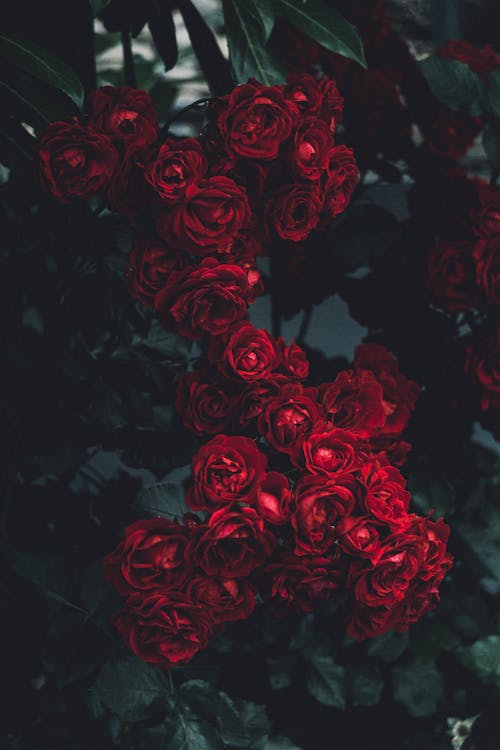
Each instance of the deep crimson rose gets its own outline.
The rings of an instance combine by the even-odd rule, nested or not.
[[[385,424],[386,416],[383,401],[383,392],[382,387],[371,371],[364,371],[358,374],[352,371],[341,371],[333,383],[323,384],[320,388],[320,400],[328,419],[337,427],[346,428],[366,438],[370,437],[378,433]]]
[[[290,345],[286,345],[283,339],[279,338],[277,343],[281,349],[282,355],[281,360],[281,369],[289,375],[302,381],[307,379],[309,372],[309,363],[305,353],[293,340]]]
[[[479,200],[479,205],[471,211],[474,222],[474,231],[481,239],[487,239],[493,236],[500,234],[500,190],[497,186],[480,183],[478,192]]]
[[[207,164],[199,140],[192,138],[186,138],[178,140],[170,139],[161,145],[154,158],[144,166],[144,174],[146,179],[151,185],[159,197],[164,201],[170,203],[176,203],[182,200],[189,185],[195,184],[202,180],[207,170]]]
[[[209,352],[211,360],[219,363],[221,371],[229,377],[235,378],[248,382],[253,382],[267,379],[280,364],[281,354],[273,338],[264,329],[257,329],[249,323],[243,323],[233,328],[225,343],[224,348],[220,351],[221,345],[217,342],[213,343]]]
[[[430,128],[426,130],[426,144],[432,152],[454,159],[459,159],[465,155],[472,145],[484,126],[484,120],[478,116],[472,116],[465,112],[451,110],[443,106],[438,111],[433,118]]]
[[[418,397],[420,389],[418,385],[400,373],[397,361],[393,355],[384,347],[377,344],[370,343],[358,346],[355,353],[354,367],[357,372],[368,370],[373,372],[383,388],[383,401],[386,414],[386,420],[383,430],[383,434],[399,434],[405,429]]]
[[[296,554],[300,555],[318,553],[322,554],[332,547],[335,540],[335,524],[343,517],[353,512],[355,506],[354,485],[350,478],[340,477],[338,482],[334,479],[318,475],[306,475],[297,483],[294,494],[295,510],[291,521],[295,532],[296,540]]]
[[[427,274],[426,287],[436,305],[452,313],[468,310],[475,306],[477,299],[473,253],[473,243],[469,241],[451,242],[440,240],[435,245],[427,256]]]
[[[127,601],[125,608],[117,614],[114,623],[129,648],[138,656],[146,662],[167,669],[189,662],[199,651],[207,646],[210,637],[214,631],[214,624],[206,607],[195,603],[185,594],[179,591],[171,592],[156,591],[148,594],[132,594]]]
[[[328,599],[343,582],[345,575],[342,564],[337,555],[331,553],[327,556],[315,555],[298,557],[292,553],[282,552],[277,555],[276,560],[267,565],[261,572],[261,581],[262,591],[265,603],[277,617],[283,617],[293,612],[312,612],[316,601]]]
[[[199,565],[207,575],[228,578],[239,578],[248,576],[268,558],[276,544],[275,536],[265,527],[264,520],[253,507],[227,506],[215,511],[208,520],[207,528],[197,542],[196,547],[193,551],[197,558]]]
[[[381,540],[380,536],[381,524],[377,523],[374,519],[367,516],[344,516],[337,521],[335,532],[339,545],[343,551],[356,558],[368,558],[375,566],[382,552]]]
[[[500,234],[487,240],[481,240],[476,243],[473,254],[476,265],[476,280],[488,303],[492,305],[500,306]]]
[[[286,185],[275,192],[267,205],[266,218],[270,229],[283,239],[295,242],[305,239],[318,226],[322,204],[320,191],[316,185],[303,185],[298,182],[291,185]]]
[[[234,180],[224,176],[214,176],[187,187],[183,202],[174,205],[171,210],[160,215],[157,221],[157,233],[173,246],[195,255],[204,255],[215,252],[228,252],[237,234],[250,222],[250,209],[246,193]]]
[[[421,517],[414,515],[410,518],[412,522],[407,534],[413,534],[421,537],[423,544],[423,558],[418,573],[418,577],[425,581],[441,581],[444,576],[452,566],[452,556],[446,551],[450,533],[450,527],[444,522],[442,518],[435,521],[425,517]]]
[[[292,502],[292,493],[289,481],[286,476],[278,472],[272,471],[267,474],[257,491],[255,506],[260,515],[269,523],[276,525],[281,525],[287,522],[290,517]]]
[[[327,170],[329,163],[330,152],[333,140],[328,125],[322,120],[317,117],[309,117],[301,120],[293,135],[290,147],[290,166],[292,171],[298,178],[303,179],[317,181]]]
[[[280,388],[289,382],[287,376],[275,374],[257,382],[248,384],[241,392],[233,413],[233,419],[236,431],[240,428],[245,429],[254,424],[262,413],[270,399],[279,392]]]
[[[459,61],[464,63],[480,76],[485,84],[489,74],[492,70],[500,68],[500,56],[491,45],[486,45],[480,49],[473,46],[469,41],[463,40],[450,40],[436,50],[436,54],[442,57]]]
[[[106,556],[104,563],[106,577],[111,581],[120,594],[127,595],[139,590],[145,591],[159,588],[163,590],[182,585],[191,571],[191,566],[186,556],[186,548],[192,536],[191,531],[177,522],[158,517],[137,521],[126,528],[124,539],[113,552]]]
[[[130,255],[127,276],[130,295],[150,307],[154,307],[154,299],[159,290],[166,285],[172,273],[186,266],[187,259],[183,254],[166,247],[160,240],[142,238],[135,238]]]
[[[332,148],[329,155],[328,176],[325,188],[325,209],[330,215],[333,218],[344,212],[350,201],[353,192],[358,183],[359,177],[359,173],[355,158],[351,149],[343,145],[339,145]]]
[[[127,154],[142,149],[156,141],[158,120],[156,108],[149,94],[145,91],[127,86],[123,86],[119,89],[109,86],[104,86],[89,94],[90,108],[89,125],[97,130],[104,132],[123,145]]]
[[[234,409],[235,399],[229,394],[223,383],[217,381],[212,372],[206,369],[182,374],[179,379],[176,394],[176,408],[182,417],[183,423],[186,427],[199,437],[218,434],[225,432]]]
[[[193,483],[189,490],[186,501],[193,510],[210,510],[236,502],[254,503],[257,490],[264,478],[267,460],[264,454],[260,452],[253,441],[247,437],[218,435],[199,449],[192,460]]]
[[[277,157],[281,143],[289,137],[295,120],[298,115],[298,111],[294,103],[286,98],[281,86],[263,86],[254,80],[237,87],[224,100],[224,106],[218,118],[218,127],[228,149],[240,157],[248,159],[272,160]]]
[[[118,167],[118,154],[110,139],[105,135],[75,122],[54,122],[48,126],[39,139],[38,160],[38,173],[44,187],[57,199],[62,202],[67,202],[72,199],[83,199],[94,195],[107,186]]]
[[[336,476],[355,471],[367,460],[367,447],[357,434],[346,429],[329,427],[327,424],[316,428],[302,443],[302,449],[303,457],[307,470],[314,474],[321,474],[331,476]]]
[[[302,115],[307,115],[318,114],[323,106],[324,96],[321,86],[312,75],[305,73],[296,73],[287,75],[287,83],[284,89],[286,96],[292,100]]]
[[[369,638],[378,636],[388,632],[393,626],[392,610],[383,606],[375,607],[370,607],[360,603],[356,602],[351,613],[347,626],[347,634],[358,641],[362,641]]]
[[[324,415],[318,403],[298,384],[288,384],[270,399],[259,418],[258,426],[259,432],[275,450],[286,453],[292,456],[296,453],[302,439],[309,434],[315,425],[324,421]]]
[[[486,337],[469,347],[466,366],[475,383],[481,389],[481,410],[486,411],[500,408],[500,324],[497,324],[496,328]]]
[[[407,462],[409,454],[412,448],[411,444],[392,435],[380,435],[370,439],[370,447],[378,460],[385,465],[390,464],[396,466],[402,466]]]
[[[247,274],[239,266],[231,264],[220,264],[215,258],[205,258],[199,267],[182,271],[171,276],[168,284],[159,291],[155,298],[155,309],[161,313],[166,313],[162,317],[163,322],[167,328],[173,328],[188,339],[197,340],[207,335],[218,336],[228,331],[233,324],[246,316],[250,293]]]
[[[362,467],[358,475],[358,481],[362,487],[361,502],[364,510],[380,521],[386,523],[393,531],[402,530],[408,527],[410,522],[408,511],[410,500],[410,494],[406,488],[406,481],[398,469],[389,465],[381,465],[377,462],[369,462]]]
[[[247,579],[243,579],[215,577],[199,574],[190,579],[187,588],[187,593],[194,603],[203,605],[208,611],[211,617],[216,624],[246,619],[252,614],[255,606],[255,591]]]
[[[422,564],[425,553],[425,543],[421,536],[413,533],[403,532],[386,538],[375,565],[367,561],[356,560],[351,564],[348,583],[352,586],[356,600],[370,607],[393,607],[403,600],[406,595],[410,583],[417,574]]]
[[[321,113],[327,122],[332,132],[335,128],[336,123],[341,121],[343,112],[344,100],[338,89],[336,82],[324,76],[319,83],[323,96],[323,104]]]

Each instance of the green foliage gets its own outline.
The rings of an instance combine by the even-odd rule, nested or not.
[[[464,646],[459,649],[459,657],[465,667],[471,671],[482,681],[487,684],[493,684],[500,691],[500,635],[492,634],[479,639],[469,646]]]
[[[478,75],[466,64],[460,61],[435,56],[431,56],[421,61],[420,67],[433,93],[438,100],[452,110],[458,110],[465,111],[474,116],[483,113],[486,105],[486,94],[484,86]]]
[[[411,715],[418,718],[434,714],[443,695],[444,684],[442,674],[433,663],[413,661],[393,668],[393,675],[394,695],[395,699],[403,704]]]

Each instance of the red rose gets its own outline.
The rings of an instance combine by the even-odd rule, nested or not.
[[[356,602],[353,608],[351,615],[347,624],[347,634],[358,641],[362,641],[370,637],[375,637],[388,632],[393,626],[393,614],[392,610],[382,606],[376,607],[370,607],[360,603]]]
[[[480,76],[485,84],[489,74],[492,70],[500,68],[500,55],[495,51],[491,45],[486,45],[480,49],[475,48],[471,43],[465,40],[449,40],[436,51],[436,54],[442,57],[459,61],[464,63]]]
[[[307,379],[309,372],[309,363],[305,353],[293,340],[290,345],[286,345],[283,339],[279,338],[277,343],[281,349],[282,355],[281,360],[281,369],[289,375],[302,381]]]
[[[293,135],[293,139],[290,148],[290,165],[293,173],[301,179],[317,181],[327,169],[333,140],[327,124],[317,117],[309,117],[301,120]]]
[[[298,442],[308,434],[317,423],[324,421],[324,415],[319,405],[299,384],[290,384],[283,387],[278,393],[270,399],[259,418],[258,428],[260,433],[276,451],[287,453],[292,457],[296,452]]]
[[[397,468],[389,465],[381,466],[376,462],[369,462],[362,467],[359,473],[358,480],[362,488],[361,499],[364,509],[378,520],[387,524],[393,531],[402,530],[408,526],[410,522],[408,512],[410,501],[410,494],[406,489],[406,481]]]
[[[318,114],[323,104],[324,96],[320,85],[312,75],[305,73],[296,73],[287,76],[287,84],[284,89],[286,96],[291,99],[302,115]]]
[[[439,108],[432,120],[430,128],[426,130],[426,144],[432,152],[454,159],[460,159],[469,149],[484,126],[483,118],[472,116],[465,112],[453,111],[443,106]]]
[[[138,656],[146,662],[167,669],[189,662],[197,652],[206,647],[214,629],[214,624],[206,607],[192,602],[190,598],[181,592],[162,592],[158,591],[145,595],[134,594],[127,600],[125,609],[121,610],[115,618],[115,625],[129,648]]]
[[[352,150],[342,144],[331,149],[329,157],[328,176],[325,188],[326,195],[325,202],[325,208],[333,219],[334,218],[344,212],[358,183],[359,173],[357,165]]]
[[[486,411],[500,408],[500,323],[490,334],[469,349],[468,353],[467,368],[474,381],[481,388],[481,410]]]
[[[215,252],[227,252],[240,230],[246,226],[250,219],[250,209],[246,193],[231,179],[224,176],[216,176],[188,186],[182,203],[174,205],[170,211],[160,215],[157,222],[157,230],[159,235],[167,240],[171,245],[195,255],[204,255]]]
[[[333,383],[325,384],[320,387],[320,400],[328,419],[337,427],[346,428],[366,438],[377,434],[384,425],[386,417],[383,401],[383,392],[382,387],[371,371],[364,371],[359,374],[349,371],[341,371]]]
[[[479,192],[480,205],[473,213],[474,222],[475,222],[474,230],[481,238],[485,239],[500,234],[500,189],[496,186],[481,184]]]
[[[277,617],[283,617],[293,612],[312,612],[316,601],[330,598],[332,594],[339,586],[345,577],[344,571],[337,557],[331,554],[327,556],[314,555],[299,557],[293,554],[283,552],[277,557],[276,561],[266,566],[261,572],[261,579],[262,591],[265,603]]]
[[[120,594],[127,595],[138,590],[144,591],[161,588],[162,590],[183,584],[191,570],[191,566],[186,556],[187,545],[191,538],[191,531],[177,522],[159,518],[139,520],[126,528],[124,540],[105,559],[104,564],[106,577],[111,581]]]
[[[285,375],[273,375],[264,380],[260,380],[245,387],[241,392],[233,414],[235,427],[245,429],[257,420],[264,410],[267,404],[272,397],[279,392],[280,388],[289,382]]]
[[[166,285],[173,271],[183,268],[186,264],[186,258],[180,252],[172,250],[164,246],[160,240],[151,240],[143,238],[136,238],[130,254],[129,267],[127,274],[130,295],[148,306],[153,308],[155,296],[160,289]]]
[[[289,137],[298,111],[294,104],[286,98],[280,86],[262,86],[255,81],[236,87],[224,101],[224,107],[218,118],[218,127],[228,149],[240,157],[250,159],[271,160],[277,157],[281,143]]]
[[[331,476],[338,476],[350,472],[356,471],[367,460],[367,449],[364,442],[353,432],[339,428],[331,428],[325,425],[317,427],[302,443],[302,452],[307,470],[314,474],[321,474]]]
[[[422,537],[424,554],[418,573],[418,577],[425,581],[429,581],[440,582],[451,567],[452,563],[452,556],[446,551],[450,533],[450,527],[444,522],[442,518],[435,521],[427,518],[414,515],[411,517],[412,523],[407,533]]]
[[[206,160],[204,156],[199,141],[193,138],[187,138],[179,140],[169,139],[161,145],[154,159],[144,167],[144,174],[146,179],[151,185],[162,200],[169,203],[176,203],[182,200],[189,186],[202,180],[205,175],[207,168]]]
[[[333,131],[337,122],[341,121],[343,112],[344,100],[338,89],[337,84],[333,80],[323,77],[319,83],[324,99],[321,113],[329,125],[331,131]]]
[[[192,510],[209,510],[235,502],[254,503],[257,490],[265,475],[267,459],[257,448],[254,441],[246,437],[218,435],[199,449],[192,462],[193,482],[186,499]]]
[[[198,563],[207,575],[228,578],[239,578],[248,576],[267,559],[275,545],[275,538],[265,527],[264,519],[252,508],[248,507],[235,506],[233,507],[224,507],[214,512],[209,519],[206,530],[199,539],[196,548]]]
[[[252,614],[255,606],[255,595],[254,590],[250,583],[245,579],[210,577],[203,575],[198,575],[190,579],[187,589],[187,593],[194,603],[203,605],[208,611],[211,617],[216,624],[246,619]]]
[[[473,254],[476,265],[476,277],[477,283],[481,289],[488,303],[492,305],[500,306],[500,235],[486,240],[481,240],[476,243]]]
[[[475,306],[477,299],[473,253],[473,243],[468,241],[456,242],[449,242],[443,240],[437,241],[427,258],[427,274],[426,287],[436,305],[452,313],[468,310]]]
[[[104,86],[89,94],[91,112],[89,118],[89,125],[108,134],[125,147],[126,153],[142,149],[156,141],[157,135],[157,113],[154,103],[147,92],[127,86],[116,89],[111,86]]]
[[[271,198],[267,206],[266,217],[269,226],[283,239],[295,242],[305,239],[318,224],[322,206],[320,193],[317,186],[308,186],[296,183],[291,185],[287,185],[277,190]]]
[[[300,555],[317,553],[321,554],[333,546],[335,539],[335,526],[339,519],[353,512],[355,505],[355,499],[352,486],[343,478],[337,483],[335,479],[317,475],[303,477],[297,484],[294,495],[295,511],[292,517],[292,524],[296,537],[296,554]]]
[[[354,367],[357,372],[368,370],[372,371],[383,388],[383,401],[386,414],[386,421],[383,430],[383,434],[399,434],[405,429],[414,407],[420,391],[419,386],[400,373],[397,361],[387,349],[381,345],[369,343],[358,346],[355,353]]]
[[[160,312],[164,312],[163,321],[167,328],[173,328],[187,338],[195,340],[207,335],[218,336],[229,330],[234,323],[245,317],[249,300],[249,290],[247,274],[239,266],[228,264],[220,264],[214,258],[205,258],[200,266],[191,270],[187,269],[171,276],[169,283],[158,292],[155,299],[155,309]]]
[[[108,185],[118,166],[118,153],[107,136],[77,123],[55,122],[50,124],[39,139],[38,160],[38,172],[43,185],[58,201],[67,202],[74,198],[87,198],[95,194]]]
[[[225,343],[222,353],[220,349],[223,343],[213,342],[209,351],[209,356],[212,361],[218,362],[223,373],[230,377],[249,382],[267,379],[280,363],[280,352],[273,338],[265,330],[257,329],[249,323],[242,323],[233,328]]]
[[[292,501],[292,494],[289,481],[286,476],[278,472],[272,471],[267,474],[257,491],[255,506],[260,515],[269,523],[276,525],[281,525],[287,522],[290,517]]]
[[[381,525],[369,517],[344,516],[338,520],[335,530],[339,545],[343,551],[357,558],[368,558],[375,566],[382,552],[381,541],[379,531]]]
[[[185,426],[199,437],[218,434],[226,431],[234,406],[234,399],[230,396],[222,383],[216,382],[209,370],[199,370],[189,373],[183,373],[178,382],[176,396],[176,408],[181,415]]]

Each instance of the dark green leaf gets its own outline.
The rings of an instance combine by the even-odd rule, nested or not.
[[[165,750],[221,750],[221,743],[213,727],[207,723],[187,716],[180,713],[173,727],[173,733],[165,746]]]
[[[120,718],[127,721],[138,721],[149,717],[160,711],[165,710],[169,704],[169,690],[167,681],[164,673],[147,665],[139,659],[131,656],[105,664],[91,690],[93,707],[104,706]]]
[[[269,39],[275,23],[275,15],[272,0],[248,0],[246,4],[246,8],[248,12],[255,20],[261,29],[262,37],[262,43],[265,44]]]
[[[140,512],[153,516],[164,516],[170,518],[176,518],[181,521],[185,513],[189,510],[184,501],[184,493],[182,488],[178,485],[170,483],[162,483],[147,487],[140,492],[135,504],[135,509]]]
[[[105,7],[109,4],[111,0],[89,0],[93,15],[95,16],[99,15]]]
[[[307,35],[327,49],[357,62],[365,68],[366,64],[361,39],[356,29],[337,11],[321,0],[275,0],[276,13],[282,16],[299,30]]]
[[[37,80],[41,81],[62,91],[80,108],[83,106],[84,96],[83,86],[73,71],[64,63],[45,50],[12,34],[0,35],[0,57],[31,76]]]
[[[389,663],[394,661],[402,655],[408,646],[408,633],[398,633],[393,630],[383,635],[378,636],[370,640],[368,647],[368,653],[371,657],[375,656],[385,662]]]
[[[384,681],[380,669],[376,667],[366,666],[354,668],[349,674],[349,689],[350,701],[353,706],[372,706],[379,703],[381,698],[384,685]]]
[[[293,655],[287,654],[289,655],[284,655],[279,658],[270,658],[267,660],[268,670],[268,679],[272,689],[275,690],[282,689],[288,687],[292,684],[292,676],[296,666],[296,657]]]
[[[250,78],[254,77],[265,86],[283,82],[286,76],[285,70],[264,46],[262,28],[262,16],[256,21],[256,7],[252,6],[251,11],[245,0],[223,0],[225,24],[231,64],[238,83],[244,83]]]
[[[254,745],[254,750],[300,750],[300,748],[287,737],[281,735],[270,738],[269,736],[265,736]]]
[[[373,267],[401,242],[402,234],[401,225],[393,214],[378,206],[363,205],[351,211],[349,216],[338,226],[334,228],[329,236],[334,257],[343,270],[349,272],[365,266]]]
[[[487,92],[489,107],[495,116],[500,117],[500,68],[491,72],[488,77],[487,88]]]
[[[68,117],[68,107],[63,105],[55,90],[36,81],[22,71],[9,66],[9,69],[2,69],[0,81],[0,101],[3,108],[21,122],[25,121],[39,129],[44,129],[49,123]],[[64,101],[69,103],[65,96]]]
[[[307,681],[307,686],[309,691],[317,701],[324,705],[344,709],[346,706],[346,680],[344,667],[336,664],[332,656],[321,654],[307,656],[309,669]]]
[[[65,595],[69,582],[69,572],[68,567],[63,558],[52,555],[39,555],[12,548],[9,551],[9,561],[12,568],[18,575],[29,580],[37,586],[43,591],[49,593],[53,593],[61,597]]]
[[[171,69],[176,65],[178,58],[178,51],[175,26],[173,18],[173,8],[171,3],[166,0],[157,0],[152,3],[151,10],[148,20],[148,24],[154,43],[167,71]]]
[[[439,701],[443,694],[443,677],[433,663],[420,663],[416,661],[402,666],[393,667],[393,678],[394,698],[404,704],[410,714],[415,717],[422,717],[431,715],[436,712]]]
[[[485,683],[497,682],[500,688],[500,636],[496,635],[489,635],[468,646],[463,646],[458,651],[459,658],[465,666],[473,672]]]
[[[463,110],[475,116],[484,112],[486,101],[486,93],[484,85],[478,75],[466,64],[460,61],[435,56],[431,56],[420,62],[421,69],[435,97],[442,103],[453,110]]]
[[[496,170],[500,170],[500,124],[495,121],[491,121],[483,131],[482,142],[485,152],[492,169]]]

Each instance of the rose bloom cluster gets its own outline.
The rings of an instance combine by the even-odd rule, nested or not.
[[[40,137],[38,173],[43,186],[62,202],[102,195],[110,209],[141,220],[142,234],[136,237],[130,259],[129,286],[133,296],[156,310],[166,328],[171,328],[194,340],[220,335],[246,316],[247,307],[263,289],[255,258],[270,246],[299,242],[343,212],[358,181],[358,170],[351,149],[335,141],[335,128],[342,111],[342,99],[334,82],[325,78],[318,82],[310,75],[291,75],[285,85],[265,87],[252,80],[208,105],[208,125],[200,138],[160,138],[155,108],[147,92],[125,86],[118,90],[107,85],[90,95],[90,111],[87,122],[54,122]]]
[[[289,346],[247,323],[241,323],[209,353],[214,368],[182,375],[177,403],[186,424],[199,436],[209,437],[192,459],[192,477],[184,498],[189,509],[182,523],[161,518],[141,520],[126,528],[124,539],[106,559],[106,574],[126,600],[115,622],[126,643],[138,656],[151,663],[167,668],[189,661],[227,623],[250,617],[258,600],[278,617],[311,612],[318,602],[348,591],[347,632],[359,641],[395,628],[404,631],[437,603],[439,585],[452,563],[446,550],[449,530],[442,520],[432,521],[409,512],[410,496],[400,470],[386,460],[389,445],[392,450],[409,419],[419,389],[400,373],[395,358],[380,345],[365,344],[358,347],[352,369],[340,372],[334,381],[313,389],[302,384],[308,369],[304,353],[295,345]]]
[[[496,324],[500,302],[500,188],[477,179],[464,181],[466,201],[454,204],[455,212],[462,211],[461,223],[437,241],[427,256],[427,274],[426,285],[432,303],[457,319],[468,318],[473,327],[467,339],[465,368],[479,395],[480,421],[500,440],[500,328]]]

